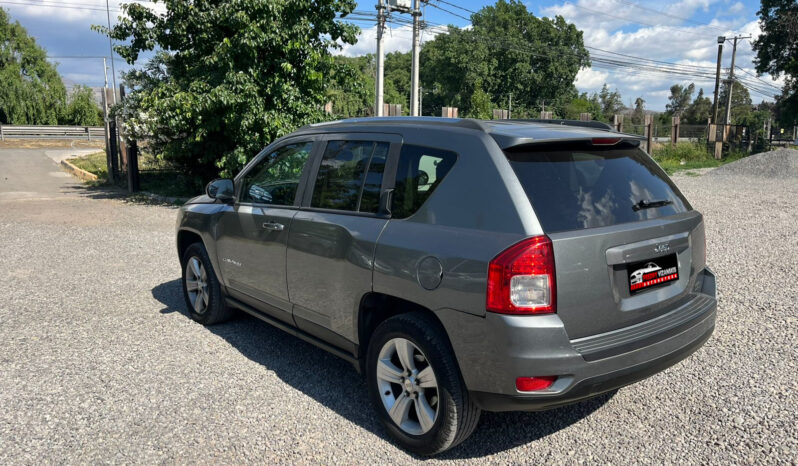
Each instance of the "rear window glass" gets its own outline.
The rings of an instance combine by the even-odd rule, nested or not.
[[[392,197],[392,218],[406,218],[416,212],[438,186],[457,160],[457,154],[453,152],[420,146],[405,144],[401,150],[396,174],[395,187]]]
[[[572,146],[554,145],[514,148],[507,150],[506,154],[516,174],[532,204],[544,230],[548,232],[566,231],[608,226],[672,215],[690,210],[689,203],[654,161],[638,148],[631,145],[600,147],[578,144]]]

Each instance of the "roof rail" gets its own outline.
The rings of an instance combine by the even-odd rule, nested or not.
[[[614,132],[615,130],[610,124],[592,120],[588,121],[580,120],[554,119],[514,119],[509,121],[544,123],[555,124],[567,126],[586,127]]]

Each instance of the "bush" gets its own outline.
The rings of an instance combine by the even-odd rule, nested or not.
[[[657,160],[676,160],[695,161],[705,159],[711,157],[705,145],[700,143],[686,142],[680,142],[675,145],[669,144],[662,145],[654,148],[651,155]]]

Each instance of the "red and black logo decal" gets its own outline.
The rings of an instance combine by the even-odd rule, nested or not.
[[[678,279],[678,262],[675,253],[667,256],[631,264],[628,267],[630,293],[633,294],[642,290],[659,285],[665,284]]]

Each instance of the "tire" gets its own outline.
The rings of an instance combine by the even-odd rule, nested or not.
[[[425,456],[434,455],[456,446],[470,436],[477,425],[481,411],[470,399],[445,331],[436,319],[423,313],[414,312],[393,317],[380,324],[375,330],[368,347],[366,372],[369,395],[381,421],[392,438],[405,449],[416,454]],[[418,377],[406,369],[408,359],[412,362]],[[430,422],[430,414],[434,408],[434,422]],[[401,423],[395,422],[395,418],[401,419]],[[393,419],[389,410],[394,412]],[[432,371],[431,379],[428,369]]]
[[[233,311],[225,305],[220,285],[210,260],[206,249],[202,243],[198,242],[190,245],[185,251],[181,260],[182,272],[182,287],[187,308],[192,319],[204,325],[211,325],[227,321],[232,315]]]

